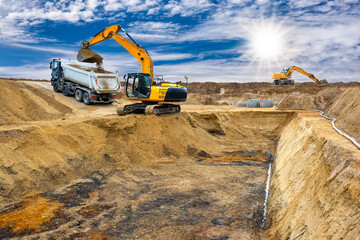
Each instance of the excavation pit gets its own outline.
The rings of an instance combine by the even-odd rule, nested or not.
[[[114,115],[104,117],[18,128],[13,135],[14,129],[0,131],[0,137],[8,143],[2,146],[3,154],[9,159],[23,164],[13,164],[1,169],[1,177],[7,184],[0,185],[2,192],[0,218],[0,239],[29,235],[33,238],[105,239],[283,239],[292,238],[303,231],[303,238],[319,237],[325,227],[345,222],[355,224],[359,211],[356,207],[359,176],[354,170],[359,163],[359,155],[350,143],[332,130],[330,123],[313,112],[303,111],[285,111],[240,109],[235,111],[225,111],[183,112],[179,114],[159,117],[154,116],[132,115],[121,117]],[[21,225],[14,217],[22,214],[26,218],[24,204],[32,199],[43,203],[55,203],[49,208],[34,208],[33,213],[45,217],[35,218],[35,225]],[[270,161],[273,165],[268,209],[269,213],[265,231],[261,226],[263,215],[267,172]],[[359,231],[359,227],[354,224],[352,229],[338,228],[336,233],[348,239]],[[340,213],[352,210],[352,214],[342,217]],[[298,222],[294,225],[290,218]],[[313,224],[316,220],[320,225]]]

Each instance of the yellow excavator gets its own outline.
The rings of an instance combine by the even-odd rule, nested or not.
[[[117,114],[122,115],[134,113],[156,114],[156,115],[180,112],[180,105],[176,104],[170,104],[170,102],[184,102],[187,98],[187,89],[177,83],[176,84],[162,83],[158,87],[154,81],[153,62],[148,52],[142,47],[123,29],[121,25],[112,25],[102,30],[88,41],[82,43],[82,49],[79,50],[77,60],[83,62],[95,62],[100,66],[102,62],[102,57],[92,51],[89,47],[111,38],[117,42],[138,60],[142,68],[142,73],[129,73],[124,75],[124,79],[126,83],[125,90],[128,99],[134,101],[138,101],[138,103],[130,104],[122,104],[117,107]],[[121,29],[129,39],[128,39],[118,33]]]
[[[290,66],[289,68],[285,69],[280,73],[276,73],[272,75],[272,79],[274,79],[273,84],[276,85],[294,85],[294,81],[291,77],[294,70],[307,76],[315,82],[319,84],[326,84],[328,83],[326,79],[318,80],[313,74],[309,73],[298,67],[294,66]]]

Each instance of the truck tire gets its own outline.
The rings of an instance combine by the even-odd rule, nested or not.
[[[53,83],[53,88],[54,92],[58,92],[56,93],[60,92],[58,83],[59,82],[55,81]]]
[[[69,85],[66,83],[64,83],[62,88],[62,92],[64,96],[69,96],[70,94]]]
[[[83,101],[85,105],[91,105],[91,103],[90,94],[88,92],[84,92],[83,95]]]
[[[81,102],[83,101],[83,97],[84,93],[81,89],[77,89],[75,92],[75,97],[76,101]]]

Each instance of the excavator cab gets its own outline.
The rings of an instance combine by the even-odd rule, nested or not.
[[[132,73],[124,75],[124,79],[126,82],[126,94],[128,98],[139,98],[143,99],[145,98],[149,98],[151,91],[151,78],[149,74],[137,73]]]

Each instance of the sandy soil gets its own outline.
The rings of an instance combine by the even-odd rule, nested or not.
[[[360,200],[359,196],[360,186],[360,150],[340,135],[328,127],[329,123],[320,119],[316,113],[305,113],[299,113],[299,117],[293,119],[284,129],[277,145],[269,202],[269,230],[267,235],[269,239],[293,239],[298,236],[302,239],[359,239],[360,233],[359,219],[360,215]]]
[[[240,102],[247,102],[248,99],[273,99],[275,104],[282,109],[321,109],[328,115],[336,118],[343,128],[352,135],[360,139],[360,128],[358,119],[360,118],[360,82],[342,83],[331,83],[327,85],[318,85],[315,83],[307,82],[305,83],[296,83],[295,86],[274,86],[270,83],[191,83],[187,85],[189,93],[189,99],[186,104],[197,105],[229,105]]]
[[[190,104],[183,104],[181,114],[161,116],[130,115],[121,117],[115,114],[115,105],[99,105],[86,106],[73,98],[53,93],[48,83],[9,81],[1,80],[8,90],[0,89],[2,99],[0,123],[0,238],[41,239],[139,239],[290,239],[305,230],[302,234],[308,239],[327,238],[332,234],[347,239],[355,239],[360,230],[357,224],[359,199],[357,193],[359,189],[360,155],[350,142],[334,132],[329,122],[314,112],[302,111],[278,111],[271,109],[251,109],[225,105],[196,105],[202,103],[201,96],[190,95]],[[303,107],[307,107],[306,96],[314,96],[309,103],[326,107],[339,118],[349,120],[344,125],[357,129],[358,99],[353,104],[347,95],[358,93],[355,85],[339,90],[337,86],[316,88],[305,85],[291,89],[280,86],[275,93],[270,85],[268,91],[278,100],[297,95]],[[275,160],[271,188],[269,221],[264,232],[261,225],[267,169],[274,156]],[[232,96],[228,95],[224,94],[206,93],[214,104],[229,103],[235,99],[259,96],[258,90]],[[16,92],[16,101],[10,101]],[[119,95],[118,101],[123,101],[123,95]],[[346,211],[347,221],[342,215]]]

